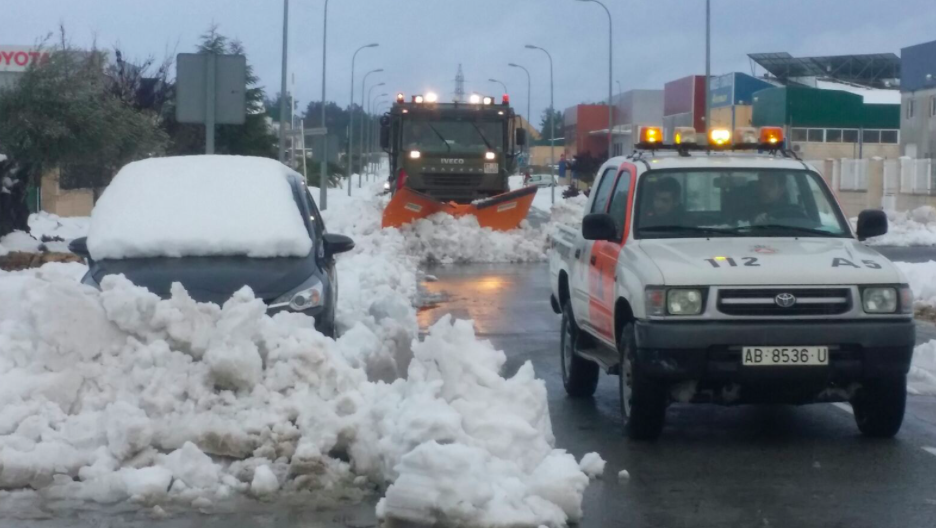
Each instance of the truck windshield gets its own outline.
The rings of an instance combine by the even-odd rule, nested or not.
[[[850,237],[850,231],[841,212],[818,175],[810,171],[758,170],[663,171],[648,172],[640,179],[637,191],[636,237],[641,238],[703,238],[723,236],[737,237],[796,236]]]
[[[503,148],[503,123],[499,122],[471,121],[454,121],[418,120],[405,122],[403,128],[403,148],[407,150],[416,150],[429,153],[447,153],[451,152],[482,153],[492,148],[500,152]]]

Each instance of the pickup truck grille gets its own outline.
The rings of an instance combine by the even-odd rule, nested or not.
[[[757,288],[755,289],[721,289],[718,293],[717,306],[719,311],[725,314],[740,316],[777,316],[781,317],[798,316],[838,315],[848,312],[851,308],[851,291],[847,288]],[[796,299],[790,306],[782,306],[779,300],[789,300],[788,294]]]

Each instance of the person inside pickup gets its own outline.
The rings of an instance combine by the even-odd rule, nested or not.
[[[757,185],[759,205],[756,215],[753,220],[753,224],[773,223],[779,220],[804,219],[807,215],[800,205],[791,201],[787,188],[788,177],[784,174],[762,173],[757,176]]]
[[[681,201],[682,191],[681,186],[675,178],[669,177],[664,177],[652,183],[651,191],[650,210],[645,213],[641,225],[645,227],[679,226],[683,220],[683,210]]]

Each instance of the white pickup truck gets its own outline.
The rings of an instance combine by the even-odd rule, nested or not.
[[[882,211],[863,211],[855,233],[820,175],[809,165],[776,151],[772,154],[686,150],[675,152],[653,149],[609,160],[600,169],[580,228],[561,227],[551,236],[550,266],[553,310],[561,316],[561,353],[563,381],[569,396],[588,397],[594,393],[600,369],[619,376],[622,421],[628,437],[652,440],[660,435],[669,402],[694,402],[719,404],[850,402],[860,431],[868,436],[891,437],[901,426],[906,400],[906,380],[915,340],[911,293],[901,272],[886,258],[860,241],[887,232],[887,219]]]

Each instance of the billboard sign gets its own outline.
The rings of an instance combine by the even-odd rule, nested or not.
[[[51,52],[34,47],[26,46],[0,46],[0,72],[23,72],[27,70],[30,65],[44,62],[48,60]]]

